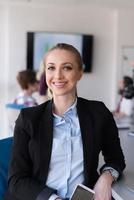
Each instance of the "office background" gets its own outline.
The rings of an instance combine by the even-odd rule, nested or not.
[[[117,99],[117,85],[118,81],[122,76],[122,48],[124,45],[129,46],[134,46],[134,28],[133,24],[134,18],[134,3],[130,0],[121,2],[124,5],[114,4],[116,2],[112,0],[113,4],[108,1],[103,0],[98,2],[91,0],[81,0],[77,1],[73,0],[72,1],[50,0],[36,0],[31,1],[21,0],[12,0],[8,1],[0,1],[0,114],[0,137],[6,137],[7,118],[5,110],[5,103],[14,98],[19,89],[16,79],[17,72],[26,68],[26,33],[29,31],[55,31],[90,34],[94,35],[93,60],[92,73],[85,73],[78,86],[78,94],[89,99],[95,99],[103,101],[110,110],[114,109]]]

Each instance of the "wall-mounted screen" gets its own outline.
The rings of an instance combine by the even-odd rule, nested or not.
[[[27,35],[27,68],[38,70],[40,66],[42,60],[45,54],[49,49],[58,43],[67,43],[71,44],[76,47],[79,51],[81,55],[83,60],[83,64],[84,72],[91,72],[92,68],[93,46],[93,35],[80,34],[68,33],[47,32],[28,32]]]

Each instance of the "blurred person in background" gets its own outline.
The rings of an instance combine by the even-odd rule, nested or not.
[[[25,107],[29,107],[38,105],[38,104],[35,98],[32,96],[34,92],[38,92],[39,90],[39,84],[36,78],[36,72],[32,70],[28,69],[29,70],[25,70],[18,72],[17,76],[17,80],[20,86],[21,90],[21,91],[16,97],[13,101],[14,104],[23,105]]]
[[[130,117],[133,111],[133,105],[134,89],[133,82],[132,78],[128,76],[124,76],[122,80],[120,80],[119,85],[118,94],[119,92],[120,98],[116,109],[113,113],[113,115],[117,118]]]

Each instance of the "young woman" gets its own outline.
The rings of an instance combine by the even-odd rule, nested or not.
[[[125,166],[124,157],[120,145],[117,128],[113,119],[112,115],[102,102],[92,101],[77,97],[77,91],[76,87],[77,83],[81,78],[83,73],[82,62],[79,52],[72,46],[68,44],[58,44],[48,52],[44,59],[46,78],[47,84],[52,93],[53,99],[41,105],[31,108],[27,108],[22,110],[16,122],[13,150],[9,173],[9,189],[11,195],[9,199],[26,200],[58,200],[69,199],[73,191],[77,184],[82,183],[95,190],[95,200],[111,200],[111,186],[113,182],[117,180]],[[98,166],[99,154],[101,151],[104,156],[105,163],[101,168],[99,174],[97,171]]]

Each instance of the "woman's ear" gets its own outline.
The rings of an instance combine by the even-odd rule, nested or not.
[[[83,69],[81,69],[79,73],[78,80],[80,80],[82,78],[83,74]]]

